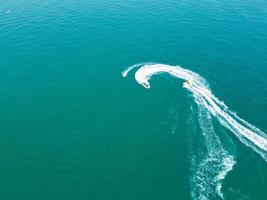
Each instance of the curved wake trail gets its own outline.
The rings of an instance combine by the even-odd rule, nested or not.
[[[225,177],[229,171],[231,171],[235,163],[233,156],[229,155],[227,151],[223,147],[219,139],[215,133],[212,122],[212,116],[219,121],[221,125],[229,130],[244,144],[249,147],[261,156],[267,162],[267,139],[266,134],[254,126],[245,121],[232,111],[212,93],[206,80],[199,75],[191,71],[178,66],[173,66],[162,64],[144,63],[146,64],[138,64],[130,67],[122,73],[123,77],[126,77],[129,71],[136,67],[140,67],[135,74],[135,80],[146,88],[150,88],[149,80],[154,75],[162,73],[167,73],[176,78],[185,80],[183,87],[192,93],[198,109],[198,120],[203,137],[207,152],[205,157],[200,162],[196,163],[195,169],[195,173],[192,178],[191,184],[193,187],[191,196],[194,198],[201,199],[207,199],[212,197],[216,194],[223,199],[223,195],[221,191],[222,184],[221,182]]]

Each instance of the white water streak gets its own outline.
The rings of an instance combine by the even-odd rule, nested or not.
[[[223,199],[223,194],[221,190],[222,186],[222,181],[228,173],[233,167],[235,163],[234,159],[223,147],[218,137],[215,133],[210,112],[209,113],[205,107],[206,102],[203,97],[198,94],[194,94],[194,99],[197,104],[198,110],[198,118],[199,124],[204,140],[205,147],[207,152],[204,158],[196,166],[192,166],[193,168],[193,173],[191,181],[192,190],[191,195],[193,199],[199,199],[203,200],[208,199],[216,199],[216,194]],[[196,165],[194,161],[191,165]]]
[[[129,67],[125,70],[122,72],[122,76],[125,77],[128,75],[129,71],[130,71],[135,68],[138,67],[143,66],[141,65],[145,65],[141,63],[138,64],[136,64]]]

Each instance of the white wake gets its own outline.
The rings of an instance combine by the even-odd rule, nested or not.
[[[149,81],[152,76],[161,73],[167,73],[174,77],[185,81],[183,87],[192,93],[195,101],[198,107],[198,120],[207,150],[207,156],[200,162],[197,165],[196,171],[192,179],[192,182],[195,186],[192,192],[192,197],[199,199],[207,199],[212,196],[213,191],[223,199],[223,195],[221,191],[222,184],[221,182],[229,171],[232,169],[235,162],[233,156],[228,154],[228,152],[223,148],[219,139],[215,133],[212,123],[211,114],[224,127],[231,131],[242,143],[249,147],[261,156],[267,162],[267,139],[266,134],[240,117],[232,111],[212,93],[206,80],[199,75],[191,71],[178,66],[173,66],[162,64],[145,63],[147,64],[138,64],[130,67],[121,74],[126,77],[129,71],[136,67],[140,67],[135,74],[135,80],[146,88],[150,88],[150,84]]]

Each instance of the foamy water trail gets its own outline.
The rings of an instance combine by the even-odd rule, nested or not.
[[[201,132],[203,137],[206,150],[205,157],[203,158],[196,164],[196,160],[192,164],[192,168],[193,173],[191,181],[191,195],[193,199],[202,199],[200,200],[209,199],[217,199],[216,195],[223,199],[223,194],[221,190],[222,186],[222,181],[226,176],[229,171],[231,171],[235,163],[233,156],[228,153],[223,147],[218,136],[215,133],[210,112],[207,111],[205,107],[205,101],[203,97],[197,94],[194,94],[194,99],[197,104],[198,114],[198,120]]]
[[[136,64],[129,67],[125,70],[122,72],[122,76],[125,77],[128,75],[129,71],[130,71],[135,68],[138,67],[143,66],[141,65],[145,65],[142,63],[138,63],[140,64]]]
[[[232,111],[221,101],[214,95],[210,89],[207,81],[199,75],[191,71],[178,66],[173,66],[162,64],[156,64],[148,63],[146,64],[140,64],[132,66],[123,72],[123,76],[126,77],[129,71],[134,68],[140,67],[135,74],[135,80],[146,88],[150,88],[150,84],[149,81],[152,76],[161,73],[167,73],[176,78],[185,80],[183,87],[192,93],[195,101],[198,107],[198,120],[207,150],[206,157],[199,161],[196,165],[195,173],[192,178],[192,197],[199,199],[207,199],[216,193],[219,197],[224,198],[221,190],[222,186],[222,181],[226,176],[229,171],[231,171],[235,163],[233,156],[228,154],[228,153],[223,147],[213,128],[211,114],[224,127],[231,131],[242,143],[249,147],[261,156],[267,162],[267,139],[266,134],[240,117]]]

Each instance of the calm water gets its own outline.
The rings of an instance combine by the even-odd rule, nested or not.
[[[132,71],[127,79],[122,78],[121,72],[131,65],[142,62],[156,62],[182,66],[199,74],[208,81],[213,93],[241,117],[267,134],[267,2],[262,0],[250,1],[178,1],[166,0],[124,1],[120,0],[108,1],[101,0],[61,1],[52,0],[48,1],[5,1],[1,0],[0,5],[0,193],[0,199],[11,200],[83,199],[102,200],[106,199],[127,200],[139,200],[212,199],[220,199],[216,192],[205,187],[201,189],[193,182],[197,170],[201,170],[201,166],[195,167],[207,153],[205,141],[197,119],[198,111],[191,95],[181,87],[183,81],[175,80],[166,75],[156,76],[150,83],[154,85],[149,91],[135,83]],[[239,141],[231,132],[224,128],[214,119],[214,134],[219,137],[223,147],[236,160],[233,168],[222,181],[222,192],[225,199],[248,199],[259,200],[267,198],[267,163],[259,155]],[[213,180],[212,168],[207,171],[203,181]]]

